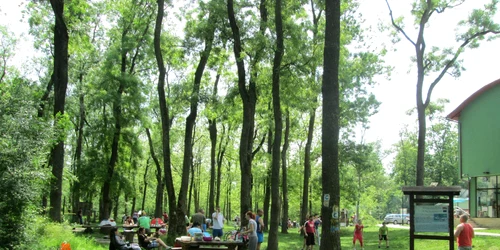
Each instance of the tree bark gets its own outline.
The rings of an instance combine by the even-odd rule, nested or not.
[[[272,92],[273,100],[272,98],[274,118],[274,141],[272,158],[271,193],[271,197],[272,201],[271,206],[271,218],[268,243],[268,249],[278,249],[278,233],[280,204],[279,199],[280,173],[280,159],[281,157],[280,152],[282,136],[282,118],[280,94],[280,75],[281,63],[284,51],[284,45],[282,21],[282,4],[281,0],[275,0],[275,22],[276,42],[276,46],[273,63],[272,82]]]
[[[325,0],[325,14],[326,18],[325,33],[324,56],[323,82],[322,86],[323,98],[322,150],[322,184],[323,192],[321,213],[323,220],[321,244],[320,249],[323,250],[341,249],[339,219],[338,215],[340,199],[339,170],[339,150],[338,146],[339,134],[339,68],[340,46],[340,0]],[[331,216],[334,211],[337,217]]]
[[[281,233],[288,233],[288,221],[289,215],[288,211],[289,207],[288,200],[288,194],[287,171],[287,152],[289,145],[290,123],[290,119],[289,112],[288,109],[286,113],[285,128],[284,142],[281,155],[282,175],[282,193],[283,197],[282,208],[282,224]]]
[[[271,199],[271,178],[272,162],[271,160],[268,168],[267,171],[267,177],[265,181],[265,192],[264,203],[263,208],[264,206],[264,219],[263,217],[265,228],[263,230],[268,231],[270,201]],[[268,139],[267,154],[269,155],[269,159],[272,158],[273,133],[271,128],[269,128],[268,133]]]
[[[175,200],[176,200],[171,168],[170,143],[170,138],[169,134],[170,130],[170,122],[169,109],[167,105],[165,91],[165,81],[166,71],[161,50],[161,37],[162,23],[164,15],[164,0],[157,0],[158,7],[157,10],[157,16],[155,24],[154,37],[154,47],[155,57],[157,62],[159,74],[158,83],[157,87],[160,111],[162,138],[163,168],[165,177],[164,179],[168,196],[169,220],[169,226],[175,228],[178,223],[184,223],[184,220],[178,222],[177,217],[175,214]],[[175,230],[168,230],[168,237],[167,241],[169,245],[172,245],[177,236]]]
[[[217,174],[216,187],[217,185],[215,203],[216,205],[220,205],[219,200],[220,202],[220,197],[222,193],[221,189],[222,165],[225,154],[229,140],[231,128],[229,125],[226,132],[226,128],[223,123],[222,125],[222,131],[221,140],[219,143],[219,149],[217,155]],[[210,216],[215,210],[209,212]],[[225,143],[224,140],[224,136],[225,138]]]
[[[145,171],[143,177],[143,181],[144,185],[143,188],[143,192],[142,201],[141,210],[144,210],[145,208],[145,202],[147,190],[148,185],[147,182],[147,175],[149,168],[149,157],[147,161]]]
[[[215,207],[214,202],[215,204],[215,192],[216,174],[216,170],[217,164],[216,166],[217,136],[217,117],[212,118],[208,120],[208,127],[210,138],[211,145],[210,158],[210,179],[208,212],[210,214],[214,211]],[[216,78],[213,89],[211,102],[214,107],[217,103],[217,92],[218,84],[220,77],[220,73],[217,73]]]
[[[253,137],[255,117],[255,111],[257,99],[257,95],[255,77],[251,78],[249,83],[248,90],[246,84],[246,75],[244,62],[241,58],[242,51],[242,47],[240,31],[236,21],[234,9],[234,0],[228,0],[227,3],[228,16],[234,42],[233,49],[236,61],[238,76],[238,86],[239,92],[243,105],[243,120],[240,140],[239,159],[241,179],[240,198],[240,218],[242,218],[242,225],[246,225],[247,221],[243,215],[251,209],[252,173],[251,169],[252,164]],[[265,6],[262,4],[266,0],[261,0],[261,7]],[[259,56],[255,56],[256,60],[260,58]]]
[[[178,220],[184,219],[186,213],[187,203],[186,205],[189,177],[189,173],[192,162],[192,151],[193,129],[196,121],[198,105],[200,85],[204,70],[209,58],[212,48],[214,38],[215,26],[215,13],[211,10],[209,15],[208,28],[204,38],[205,46],[204,50],[201,55],[195,74],[193,88],[190,103],[190,113],[186,119],[186,125],[184,143],[184,151],[182,176],[180,190],[177,205],[177,215]],[[185,225],[179,224],[176,225],[175,229],[178,235],[181,235],[185,233]]]
[[[309,190],[309,185],[311,173],[311,147],[313,138],[316,110],[314,107],[310,112],[308,131],[307,139],[305,148],[304,167],[303,191],[301,207],[301,217],[300,224],[302,225],[307,219],[308,210]]]
[[[53,10],[55,19],[54,34],[54,67],[53,71],[54,81],[54,126],[57,127],[59,116],[64,114],[66,92],[68,81],[68,45],[69,39],[68,30],[64,20],[64,0],[50,0],[50,3]],[[50,164],[52,167],[52,174],[54,178],[51,179],[50,198],[50,206],[49,215],[52,220],[57,222],[61,222],[61,209],[62,185],[64,162],[64,139],[60,138],[51,150]]]
[[[156,190],[155,209],[154,213],[154,217],[158,218],[162,218],[163,206],[163,190],[164,184],[162,181],[162,170],[158,159],[155,153],[150,131],[149,128],[146,128],[146,133],[148,140],[150,150],[151,158],[152,158],[157,170],[156,175],[157,183]]]
[[[81,157],[83,149],[83,130],[85,123],[85,107],[83,90],[79,95],[79,113],[77,129],[76,128],[77,138],[74,161],[74,167],[73,171],[79,180],[82,176],[81,169]],[[81,187],[80,181],[73,181],[72,189],[73,205],[72,203],[73,209],[73,213],[76,214],[80,208],[80,199],[81,195],[80,191]],[[80,74],[79,80],[80,86],[83,84],[83,74]]]

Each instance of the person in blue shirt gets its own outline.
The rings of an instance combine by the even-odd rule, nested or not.
[[[193,223],[190,229],[187,230],[189,236],[193,236],[197,233],[202,233],[201,226],[198,222],[193,222]]]

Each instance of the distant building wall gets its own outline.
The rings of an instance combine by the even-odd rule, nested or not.
[[[461,166],[462,174],[469,177],[476,176],[500,175],[500,85],[497,85],[482,94],[472,102],[465,107],[461,113],[460,119],[461,161]]]

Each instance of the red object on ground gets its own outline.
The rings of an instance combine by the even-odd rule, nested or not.
[[[60,248],[60,250],[71,250],[70,243],[66,242],[62,242]]]

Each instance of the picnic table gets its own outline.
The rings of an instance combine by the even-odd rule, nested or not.
[[[234,250],[238,248],[240,246],[244,246],[244,243],[239,241],[183,241],[178,238],[177,240],[176,238],[176,243],[181,246],[183,250],[188,250],[192,246],[206,246],[199,249],[226,249],[224,248],[220,248],[220,246],[224,246],[225,247],[229,250]]]

